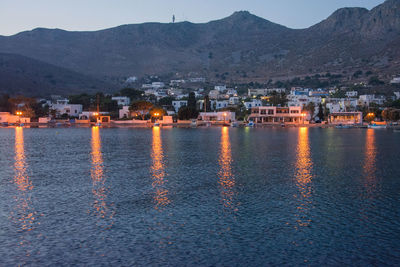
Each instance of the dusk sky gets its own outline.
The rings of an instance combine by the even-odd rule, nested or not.
[[[39,27],[52,28],[59,28],[67,30],[97,30],[125,24],[149,22],[170,22],[174,13],[178,22],[185,20],[198,23],[222,18],[231,15],[234,11],[247,10],[254,14],[274,22],[293,28],[303,28],[308,27],[324,19],[337,9],[343,7],[363,7],[371,9],[385,0],[261,0],[204,0],[200,1],[186,0],[148,0],[144,1],[134,0],[0,0],[0,35],[11,35],[22,31],[29,30]]]

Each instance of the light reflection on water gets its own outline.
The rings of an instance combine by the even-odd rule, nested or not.
[[[298,226],[300,227],[304,227],[308,226],[311,222],[311,218],[309,216],[312,204],[312,181],[313,177],[312,173],[313,163],[311,158],[309,140],[309,130],[306,126],[299,129],[298,134],[297,154],[295,179],[296,183],[299,193],[295,196],[298,201],[298,205],[296,214]]]
[[[220,169],[218,173],[220,189],[223,203],[224,207],[233,211],[239,211],[235,202],[235,178],[233,174],[232,167],[233,160],[232,159],[231,146],[229,134],[229,128],[224,126],[221,130],[221,142],[219,159],[219,163]]]
[[[99,127],[92,127],[91,151],[92,169],[91,167],[92,190],[93,195],[94,199],[92,206],[94,215],[98,218],[98,224],[106,229],[111,227],[113,225],[114,221],[113,217],[115,212],[112,208],[107,205],[107,196],[108,190],[105,185],[106,179],[104,172],[103,162],[103,158],[101,150],[101,142],[100,131]]]
[[[27,232],[33,231],[40,223],[38,221],[38,214],[32,205],[31,192],[34,187],[27,172],[28,166],[26,160],[24,144],[24,135],[22,127],[15,127],[15,142],[14,149],[15,153],[14,162],[14,173],[13,182],[16,186],[16,191],[14,197],[16,204],[15,208],[11,212],[11,219],[15,224],[20,234],[17,246],[23,249],[25,255],[18,255],[21,257],[30,257],[32,252],[31,242],[26,238]]]
[[[365,179],[365,184],[367,192],[372,193],[374,190],[376,186],[376,157],[377,153],[375,141],[375,130],[373,129],[368,129],[366,133],[365,150],[365,154],[364,167],[363,167]]]
[[[170,203],[168,196],[168,189],[165,188],[166,179],[164,159],[162,144],[161,138],[160,127],[153,127],[152,134],[153,132],[152,147],[152,151],[151,155],[152,161],[151,172],[153,181],[152,186],[155,191],[154,201],[155,203],[155,209],[160,211]]]
[[[15,161],[14,168],[15,174],[13,180],[14,183],[17,187],[17,195],[14,197],[17,202],[17,211],[11,213],[15,221],[19,226],[20,230],[25,231],[30,231],[34,229],[36,217],[36,212],[33,208],[31,199],[30,192],[33,188],[33,185],[27,173],[27,166],[24,147],[24,136],[22,127],[15,127]]]

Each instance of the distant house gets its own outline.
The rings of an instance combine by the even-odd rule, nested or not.
[[[396,77],[392,79],[390,83],[393,84],[400,84],[400,77]]]
[[[71,117],[78,117],[80,113],[82,113],[83,106],[80,104],[69,104],[69,101],[65,99],[66,100],[57,100],[57,103],[50,106],[50,109],[56,111],[57,116],[62,116],[60,115],[66,114]]]
[[[265,96],[270,95],[275,92],[279,94],[285,93],[286,91],[286,89],[284,88],[265,88],[261,89],[248,89],[248,95],[249,97],[260,96],[258,95]]]
[[[220,95],[220,91],[218,90],[211,90],[209,93],[209,98],[212,99],[218,99],[219,95]]]
[[[346,93],[346,97],[357,97],[358,96],[358,92],[356,91],[347,91]]]
[[[181,107],[186,106],[187,106],[187,101],[185,100],[181,100],[177,101],[172,101],[172,105],[174,108],[176,113],[177,112],[178,112]]]
[[[400,99],[400,92],[394,92],[394,93],[396,100],[399,99]]]
[[[383,105],[385,101],[385,97],[384,96],[366,95],[360,95],[359,98],[359,105],[364,106],[365,106],[369,107],[371,103],[374,103],[378,105]]]
[[[119,117],[120,119],[124,118],[128,118],[130,117],[130,113],[129,106],[124,106],[120,109],[119,110]]]
[[[255,107],[259,107],[262,106],[262,101],[257,99],[252,99],[252,101],[244,102],[244,107],[245,105],[246,109],[251,109]]]
[[[112,100],[117,101],[118,105],[121,106],[129,106],[130,104],[130,98],[125,96],[120,96],[116,97],[112,97]]]
[[[216,90],[220,92],[226,91],[227,87],[226,89],[226,85],[216,85],[218,86],[214,86],[214,90]]]
[[[215,108],[216,110],[226,108],[228,107],[229,103],[229,102],[224,100],[222,101],[215,101]]]
[[[240,102],[240,98],[236,96],[233,96],[229,98],[229,105],[238,105]]]

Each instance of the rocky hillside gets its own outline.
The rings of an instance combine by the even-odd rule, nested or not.
[[[17,95],[19,94],[31,96],[47,96],[53,94],[59,94],[63,95],[83,92],[94,93],[100,91],[112,90],[113,85],[79,73],[53,65],[19,55],[0,53],[0,93],[6,93],[12,95]]]
[[[332,72],[351,72],[358,69],[379,71],[388,73],[397,72],[400,65],[400,0],[389,0],[371,10],[360,8],[344,8],[338,10],[325,20],[309,28],[298,30],[290,29],[253,15],[245,11],[237,12],[226,18],[201,24],[185,22],[172,24],[152,23],[129,25],[93,32],[70,32],[57,29],[37,29],[8,37],[0,37],[0,52],[18,54],[66,69],[108,81],[117,81],[124,77],[151,74],[161,75],[171,73],[184,75],[191,72],[213,79],[241,80],[278,78],[310,74],[327,71]]]

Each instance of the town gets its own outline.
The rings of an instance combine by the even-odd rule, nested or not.
[[[23,96],[11,97],[3,95],[0,100],[0,122],[2,126],[17,125],[60,125],[69,126],[73,125],[86,126],[90,125],[119,126],[186,125],[194,126],[227,125],[236,126],[245,125],[249,126],[262,125],[333,125],[339,127],[361,126],[372,123],[378,127],[386,127],[387,123],[395,126],[400,118],[400,77],[394,77],[390,83],[392,87],[399,89],[388,94],[362,94],[357,90],[347,87],[337,87],[311,88],[294,86],[289,88],[281,87],[259,87],[243,88],[237,85],[229,86],[222,84],[204,86],[207,80],[201,77],[163,82],[155,77],[157,81],[137,85],[137,77],[129,77],[127,83],[136,83],[136,86],[128,86],[114,94],[108,94],[98,93],[94,95],[82,94],[65,97],[57,95],[53,95],[45,99],[28,98]],[[366,85],[355,84],[356,88],[369,87]]]

